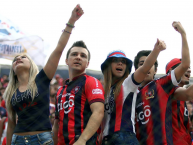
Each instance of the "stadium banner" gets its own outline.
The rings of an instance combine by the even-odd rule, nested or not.
[[[44,51],[45,43],[39,36],[34,35],[30,36],[25,33],[23,33],[21,29],[11,21],[5,17],[4,18],[1,14],[0,17],[0,58],[13,60],[12,59],[17,55],[23,53],[27,53],[34,61],[37,65],[43,66],[46,56]],[[0,63],[1,65],[1,61]]]
[[[36,36],[28,36],[26,37],[20,38],[15,40],[11,40],[3,41],[0,40],[0,58],[10,59],[12,60],[16,55],[26,53],[32,58],[37,65],[43,66],[46,56],[44,53],[44,42],[40,37]]]
[[[0,16],[0,40],[12,40],[20,38],[26,36],[26,34],[22,32],[22,30],[15,24],[11,21],[5,17],[1,15]]]

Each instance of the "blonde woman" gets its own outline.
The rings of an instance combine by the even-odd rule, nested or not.
[[[136,137],[135,132],[134,122],[135,118],[135,104],[137,96],[137,90],[138,86],[144,79],[149,72],[149,71],[156,61],[158,55],[160,51],[166,49],[165,42],[157,40],[154,48],[151,54],[147,58],[144,63],[140,68],[130,75],[131,70],[132,66],[132,61],[126,57],[125,53],[121,51],[115,51],[109,54],[106,60],[102,63],[101,67],[104,77],[105,102],[105,113],[102,126],[103,136],[102,145],[118,145],[122,144],[127,145],[140,145]]]
[[[78,4],[72,12],[71,16],[59,40],[58,44],[56,48],[52,53],[43,69],[39,72],[37,66],[29,56],[25,54],[16,56],[13,61],[9,77],[10,81],[4,94],[4,97],[6,101],[6,106],[8,113],[7,141],[7,145],[22,144],[36,145],[39,144],[54,144],[51,133],[51,125],[49,119],[49,86],[50,82],[54,75],[58,65],[59,60],[66,45],[70,36],[71,32],[74,27],[75,22],[80,18],[83,13],[81,8]],[[16,114],[19,117],[16,124]]]

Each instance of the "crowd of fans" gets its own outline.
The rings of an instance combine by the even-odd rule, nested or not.
[[[7,121],[8,121],[6,109],[5,102],[2,96],[6,88],[9,81],[8,75],[3,75],[0,79],[0,140],[2,145],[6,145],[6,133]],[[50,121],[52,125],[53,125],[55,117],[55,99],[57,91],[60,86],[63,86],[64,80],[59,74],[56,74],[55,76],[50,83]],[[193,141],[193,100],[191,101],[187,101],[186,103],[188,108],[190,123],[191,123],[190,125],[191,131],[190,129],[190,133]],[[103,85],[103,79],[100,78],[99,80]],[[190,86],[191,85],[187,85],[186,87]]]

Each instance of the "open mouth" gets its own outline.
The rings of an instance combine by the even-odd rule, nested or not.
[[[24,63],[22,61],[18,61],[17,60],[16,65],[20,63]]]
[[[189,74],[185,74],[185,78],[186,76],[189,80],[190,76]]]
[[[117,71],[123,71],[123,69],[121,68],[116,68]]]
[[[77,65],[82,65],[80,63],[76,62],[76,63],[73,64]]]

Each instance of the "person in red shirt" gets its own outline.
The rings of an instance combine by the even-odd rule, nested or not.
[[[63,86],[63,80],[64,82],[63,78],[60,78],[62,77],[58,74],[56,74],[55,78],[59,85],[62,86]]]
[[[6,108],[5,106],[5,102],[4,98],[1,102],[1,107]]]
[[[173,138],[173,144],[176,145],[191,145],[192,140],[191,142],[190,129],[190,124],[188,116],[189,113],[188,112],[187,106],[185,101],[175,100],[177,99],[172,99],[172,120]],[[181,59],[175,58],[174,57],[166,66],[166,74],[171,72],[173,70],[178,66],[181,64]],[[178,86],[181,87],[182,87],[189,84],[189,80],[191,72],[190,68],[189,67],[182,77],[180,82]]]
[[[144,80],[141,84],[138,95],[136,103],[137,121],[136,127],[137,137],[141,145],[156,145],[154,144],[163,145],[173,145],[172,122],[172,112],[171,99],[174,98],[178,100],[188,100],[193,99],[193,85],[186,89],[181,87],[177,87],[179,82],[184,74],[190,66],[190,62],[189,49],[187,41],[186,34],[180,22],[173,22],[174,29],[180,33],[182,38],[182,60],[180,65],[173,70],[168,74],[158,79],[154,80],[154,77],[156,73],[158,64],[156,64],[153,66]],[[141,51],[135,58],[134,65],[137,70],[144,62],[146,58],[150,52],[146,51]]]
[[[135,105],[137,94],[137,90],[138,86],[143,80],[155,62],[158,56],[161,51],[166,49],[166,45],[163,41],[157,40],[157,41],[152,52],[148,57],[144,63],[144,66],[141,67],[133,73],[130,74],[132,66],[132,61],[128,58],[126,56],[123,51],[114,51],[109,54],[106,59],[101,65],[101,69],[103,73],[104,77],[105,101],[105,114],[102,125],[103,134],[103,138],[102,145],[118,145],[122,144],[133,145],[137,145],[139,144],[135,134],[134,117],[135,119]]]
[[[65,80],[64,86],[59,87],[56,97],[56,108],[55,119],[53,127],[54,138],[54,144],[61,145],[92,145],[96,144],[97,136],[97,131],[101,123],[102,119],[104,115],[104,91],[101,83],[96,78],[89,76],[85,73],[90,61],[90,53],[83,41],[76,41],[68,51],[66,57],[66,64],[68,65],[69,75],[69,79]],[[78,5],[73,11],[70,21],[73,25],[79,17],[83,14],[82,8]],[[79,10],[79,14],[75,13]]]

